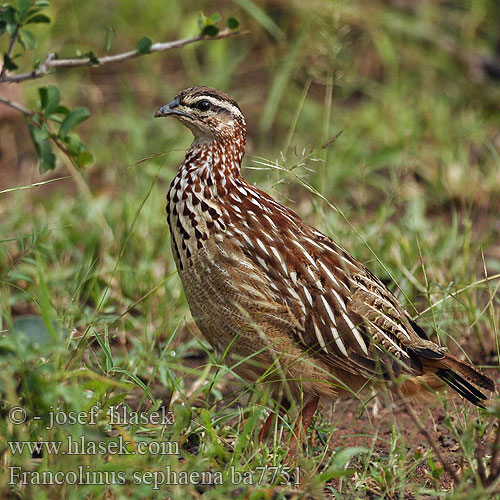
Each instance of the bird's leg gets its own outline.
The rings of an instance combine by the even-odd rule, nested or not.
[[[262,443],[266,438],[269,432],[269,430],[273,422],[275,416],[277,412],[271,411],[260,431],[258,435],[258,443]],[[289,409],[290,405],[287,401],[282,401],[279,406],[278,413],[280,417]]]
[[[314,415],[318,406],[319,400],[319,396],[314,396],[313,398],[308,400],[302,409],[300,419],[292,436],[290,443],[289,455],[290,457],[294,455],[298,449],[299,444],[302,442],[302,438],[305,437],[306,433]]]
[[[268,435],[269,429],[273,421],[275,416],[275,412],[271,411],[260,431],[258,435],[258,443],[262,443]]]
[[[269,415],[260,430],[259,434],[257,438],[257,442],[262,443],[266,438],[272,423],[274,419],[275,413],[274,411],[270,411]]]

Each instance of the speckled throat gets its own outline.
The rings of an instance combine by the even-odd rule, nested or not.
[[[237,203],[241,201],[241,196],[247,196],[248,192],[243,186],[247,183],[240,177],[240,167],[244,153],[245,131],[242,125],[233,137],[210,141],[195,140],[186,155],[185,159],[171,185],[167,197],[167,214],[172,237],[172,245],[178,269],[182,270],[193,265],[193,260],[205,246],[208,239],[217,235],[221,236],[227,228],[222,218],[229,218],[228,209],[239,211]]]

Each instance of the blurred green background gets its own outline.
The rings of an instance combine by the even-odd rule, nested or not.
[[[281,0],[186,1],[56,1],[47,10],[54,22],[33,26],[40,45],[22,60],[21,70],[29,70],[35,58],[54,50],[62,57],[73,57],[77,51],[103,53],[108,29],[115,31],[110,54],[134,49],[143,35],[157,42],[197,35],[199,14],[221,13],[221,26],[231,16],[239,18],[244,34],[221,40],[208,41],[103,67],[63,69],[40,80],[0,87],[0,91],[34,109],[40,85],[57,84],[64,104],[88,107],[93,115],[77,129],[96,162],[79,172],[60,154],[57,169],[40,177],[33,146],[23,119],[0,104],[0,191],[54,178],[68,177],[49,185],[0,194],[0,330],[6,331],[22,315],[40,315],[76,337],[86,334],[84,341],[71,341],[69,362],[60,364],[53,377],[69,384],[63,370],[82,367],[111,376],[95,337],[109,331],[114,347],[114,362],[162,394],[162,387],[182,392],[186,379],[176,380],[177,360],[164,361],[174,331],[177,355],[199,348],[172,257],[164,212],[165,194],[191,140],[190,132],[174,121],[152,119],[155,111],[184,87],[211,85],[234,96],[247,118],[249,133],[242,175],[267,191],[336,240],[383,278],[414,314],[472,283],[457,299],[448,300],[426,312],[420,323],[457,354],[463,347],[474,362],[498,366],[499,282],[488,278],[500,272],[500,3],[490,0],[285,1]],[[320,147],[341,131],[342,135],[324,149]],[[158,372],[150,367],[160,359],[164,365]],[[19,376],[19,369],[10,364],[11,376]],[[2,52],[9,40],[0,37]],[[110,395],[108,386],[97,393]]]
[[[154,177],[158,176],[126,246],[119,270],[118,295],[109,305],[113,310],[138,300],[160,278],[173,270],[163,210],[163,196],[191,140],[190,134],[176,123],[152,118],[156,107],[170,101],[180,89],[200,84],[214,86],[235,96],[247,117],[249,132],[244,176],[269,190],[308,220],[335,236],[365,263],[374,256],[331,207],[299,186],[291,176],[272,167],[275,163],[299,175],[340,208],[385,264],[402,280],[398,267],[405,266],[415,281],[423,282],[421,259],[435,274],[429,279],[446,287],[460,273],[483,274],[482,251],[490,273],[499,272],[498,222],[500,186],[499,143],[499,5],[493,1],[448,2],[428,1],[349,2],[329,1],[292,2],[236,0],[232,2],[120,2],[54,2],[48,11],[54,23],[34,25],[39,57],[52,50],[64,57],[91,50],[102,55],[109,28],[115,32],[110,53],[130,50],[143,35],[160,42],[197,35],[199,14],[221,13],[223,24],[230,15],[239,18],[245,35],[201,43],[100,68],[64,69],[41,80],[29,81],[14,88],[21,101],[35,108],[40,85],[56,84],[61,89],[63,104],[88,106],[93,115],[78,130],[96,160],[93,166],[77,174],[68,169],[68,160],[61,158],[52,177],[73,176],[45,187],[1,195],[1,239],[47,229],[51,232],[40,240],[50,248],[43,262],[57,268],[51,293],[59,307],[75,307],[75,314],[85,315],[86,306],[67,300],[76,273],[93,265],[101,277],[113,267],[116,254]],[[1,188],[24,186],[39,180],[33,148],[22,119],[14,115],[2,120]],[[3,277],[3,314],[36,308],[27,295],[32,284]],[[16,242],[3,243],[3,267],[8,269],[9,259],[16,255]],[[342,134],[328,149],[319,147],[341,130]],[[100,295],[99,284],[92,284],[87,292]],[[29,70],[34,57],[30,52],[23,61]],[[418,238],[423,240],[421,251],[430,255],[418,255]],[[413,290],[408,282],[410,297],[426,288]],[[178,283],[170,292],[179,297]],[[164,155],[138,163],[158,153]]]

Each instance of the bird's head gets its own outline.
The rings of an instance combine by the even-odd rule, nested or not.
[[[199,86],[181,91],[170,103],[159,108],[155,113],[155,117],[173,116],[179,120],[191,130],[197,140],[201,142],[210,142],[214,140],[229,140],[246,135],[246,124],[242,113],[236,101],[230,96],[211,87]]]

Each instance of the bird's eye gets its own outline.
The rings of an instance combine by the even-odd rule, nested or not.
[[[211,104],[210,102],[206,100],[203,100],[197,103],[197,107],[199,110],[204,112],[209,110],[211,106]]]

